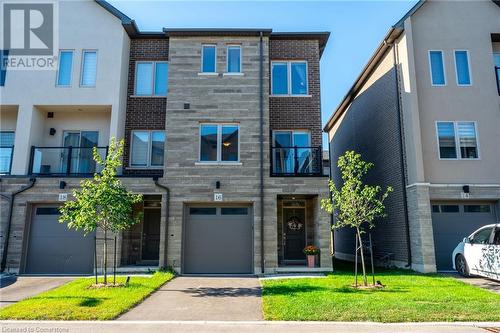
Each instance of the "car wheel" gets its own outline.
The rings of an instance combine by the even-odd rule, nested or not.
[[[465,277],[470,277],[469,270],[465,257],[461,254],[458,254],[456,257],[455,262],[455,266],[459,274]]]

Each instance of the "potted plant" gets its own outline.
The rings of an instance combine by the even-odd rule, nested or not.
[[[319,254],[319,250],[316,246],[312,245],[309,245],[304,248],[303,252],[306,254],[307,258],[308,267],[310,268],[314,268],[315,266],[315,259],[317,254]]]

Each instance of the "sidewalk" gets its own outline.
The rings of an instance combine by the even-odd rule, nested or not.
[[[305,332],[324,333],[340,332],[353,333],[465,333],[483,333],[494,332],[494,330],[487,330],[482,328],[495,328],[500,329],[500,323],[408,323],[386,324],[366,322],[356,323],[334,322],[295,322],[235,321],[158,321],[154,322],[128,321],[109,321],[105,322],[79,321],[68,322],[60,321],[0,321],[2,332],[56,332],[79,333],[122,333],[126,332],[143,333],[203,333],[207,332],[224,333],[234,333],[238,332],[247,333],[253,332],[264,333],[301,333]]]

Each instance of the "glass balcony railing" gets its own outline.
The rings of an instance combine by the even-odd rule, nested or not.
[[[321,147],[273,147],[271,150],[272,155],[271,162],[271,176],[323,176],[322,157],[322,151]]]
[[[0,146],[0,175],[9,175],[11,172],[13,154],[14,146]]]
[[[93,160],[93,147],[32,147],[30,162],[30,174],[37,175],[66,176],[72,176],[91,175],[96,172],[100,172],[102,168]],[[97,147],[98,152],[101,157],[106,158],[108,147]]]

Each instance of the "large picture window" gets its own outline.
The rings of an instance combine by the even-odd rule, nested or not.
[[[131,158],[130,167],[160,167],[164,165],[164,153],[166,137],[165,131],[132,131],[131,138]]]
[[[200,124],[200,162],[239,162],[239,124]]]

